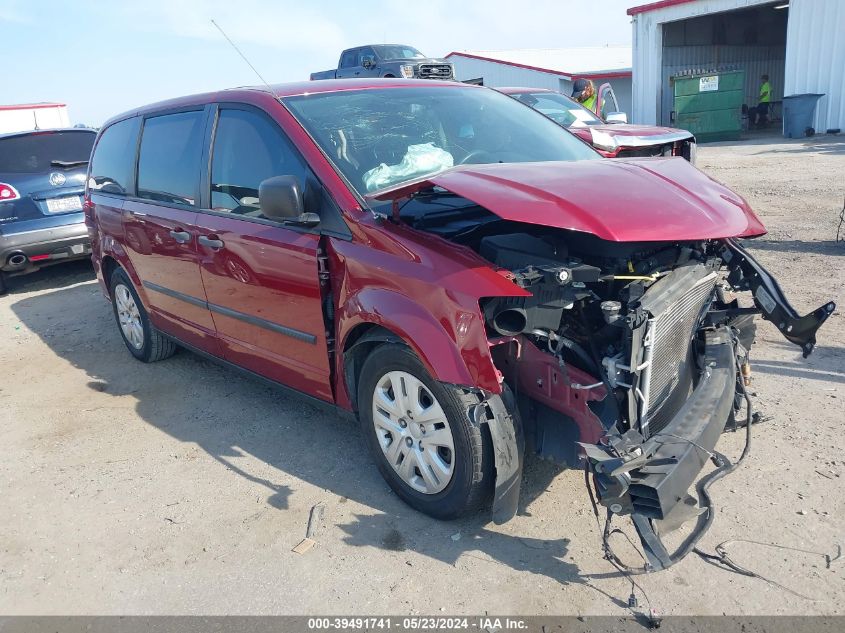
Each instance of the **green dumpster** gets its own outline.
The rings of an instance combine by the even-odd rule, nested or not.
[[[741,132],[741,111],[744,100],[745,70],[673,76],[674,92],[674,126],[691,132],[695,135],[698,142],[702,142],[739,139]]]

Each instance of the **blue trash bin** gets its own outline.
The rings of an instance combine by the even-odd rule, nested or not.
[[[807,128],[812,128],[816,105],[818,101],[825,94],[817,94],[810,93],[783,96],[783,133],[785,137],[792,138],[805,137]]]

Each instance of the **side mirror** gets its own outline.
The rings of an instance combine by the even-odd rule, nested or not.
[[[262,213],[265,217],[272,219],[283,220],[300,216],[303,212],[303,198],[300,185],[296,176],[286,175],[271,177],[261,182],[259,186],[259,202]]]
[[[298,226],[312,227],[320,224],[320,216],[316,213],[304,211],[303,196],[298,179],[291,175],[272,177],[261,182],[259,186],[259,204],[263,215],[267,218]]]
[[[319,214],[312,212],[305,212],[296,217],[284,220],[284,223],[287,224],[309,228],[319,225],[321,220]]]
[[[627,113],[623,112],[611,112],[606,115],[606,123],[628,123]]]
[[[374,66],[375,64],[374,58],[371,56],[366,56],[362,58],[362,66],[366,69],[368,69]]]

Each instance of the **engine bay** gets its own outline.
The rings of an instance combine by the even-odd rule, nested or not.
[[[536,223],[518,221],[519,213],[507,208],[500,215],[436,185],[416,191],[402,201],[393,200],[392,219],[470,250],[528,295],[480,297],[479,304],[490,351],[510,413],[488,417],[497,457],[520,454],[519,470],[503,458],[509,478],[497,483],[492,518],[503,523],[516,512],[523,449],[564,466],[583,469],[597,518],[599,504],[606,508],[605,554],[613,557],[606,538],[613,515],[629,515],[635,526],[647,561],[645,571],[664,569],[684,557],[712,523],[707,486],[737,466],[716,457],[715,446],[721,433],[741,418],[750,430],[752,404],[745,387],[750,374],[749,351],[754,339],[756,315],[775,324],[787,340],[799,346],[806,357],[814,350],[816,332],[835,309],[832,301],[801,317],[791,306],[777,283],[735,238],[628,241],[603,239],[592,233]],[[683,546],[670,554],[659,537],[688,521],[695,521],[693,532]],[[709,458],[718,467],[696,483],[697,500],[689,492]],[[742,306],[734,293],[751,294]]]
[[[579,431],[567,434],[571,438],[584,438],[589,417],[606,432],[612,429],[643,431],[641,418],[664,408],[662,418],[670,418],[696,383],[700,345],[691,344],[710,305],[726,308],[729,300],[722,286],[717,288],[717,272],[722,265],[715,242],[666,243],[662,242],[608,242],[590,234],[505,221],[490,212],[459,197],[434,192],[414,198],[399,217],[412,226],[470,248],[507,275],[512,282],[532,294],[526,297],[488,297],[479,303],[491,342],[519,338],[519,345],[530,345],[561,371],[570,389],[583,392],[588,385],[612,395],[603,405],[574,418]],[[684,316],[683,328],[665,348],[673,358],[660,370],[666,374],[652,400],[652,410],[644,402],[645,392],[636,385],[644,364],[646,324],[673,302],[682,300],[684,292],[706,277],[706,282]],[[494,361],[518,390],[523,377],[507,370],[509,349],[496,344],[492,349]],[[552,450],[546,442],[546,455],[571,466],[581,466],[571,449]],[[651,311],[642,308],[645,296],[668,293],[658,287],[675,290],[650,303]],[[581,372],[577,381],[571,380],[572,371]],[[536,421],[535,410],[526,417]]]

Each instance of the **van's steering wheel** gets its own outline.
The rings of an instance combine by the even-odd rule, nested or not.
[[[459,165],[462,165],[470,163],[470,159],[475,158],[479,156],[486,155],[491,155],[491,152],[481,149],[476,149],[471,151],[456,163]]]

